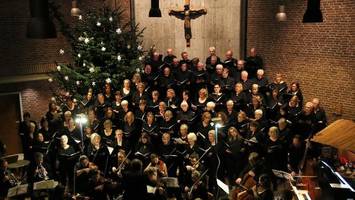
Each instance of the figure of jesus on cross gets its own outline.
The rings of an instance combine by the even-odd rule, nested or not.
[[[207,10],[206,9],[194,10],[190,10],[190,0],[185,0],[184,10],[171,10],[169,11],[169,15],[172,15],[179,19],[184,20],[184,29],[185,33],[186,45],[188,47],[190,47],[190,39],[192,38],[191,25],[191,19],[195,19],[203,15],[207,14]]]

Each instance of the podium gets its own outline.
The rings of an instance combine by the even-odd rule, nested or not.
[[[9,189],[8,192],[7,196],[8,198],[12,198],[27,194],[28,192],[28,184],[21,184],[23,185],[18,185]]]

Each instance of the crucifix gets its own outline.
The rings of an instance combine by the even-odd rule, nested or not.
[[[186,45],[188,47],[190,47],[190,39],[192,38],[191,25],[191,19],[195,19],[203,15],[207,14],[207,10],[206,9],[194,10],[190,10],[190,0],[185,0],[184,10],[170,10],[169,13],[170,17],[172,15],[179,19],[184,20],[184,29],[185,33]]]

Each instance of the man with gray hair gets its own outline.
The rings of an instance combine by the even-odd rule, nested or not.
[[[217,64],[220,64],[221,62],[220,58],[216,55],[216,48],[213,46],[209,47],[209,49],[210,57],[209,55],[206,59],[206,60],[205,64],[208,65],[212,64],[211,63],[211,58],[214,56],[216,59]]]
[[[264,72],[265,73],[263,69],[258,69],[257,71],[257,75],[255,80],[254,82],[259,85],[260,91],[262,93],[265,95],[269,81],[268,81],[267,77],[264,76]]]

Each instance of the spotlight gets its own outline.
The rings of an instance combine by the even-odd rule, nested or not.
[[[323,22],[323,18],[322,13],[320,9],[320,0],[308,0],[307,4],[307,8],[303,18],[303,23],[304,23]]]
[[[78,114],[75,120],[76,123],[82,124],[86,124],[88,120],[85,114]]]
[[[81,11],[77,6],[77,0],[72,0],[71,17],[72,16],[78,17],[80,15]]]
[[[159,7],[159,0],[151,0],[151,8],[149,12],[149,17],[161,17],[162,15],[161,16],[161,11]]]
[[[279,10],[277,14],[276,13],[276,17],[277,21],[282,22],[287,20],[287,17],[285,11],[285,6],[283,5],[279,5]]]
[[[49,19],[48,2],[48,0],[30,0],[30,10],[31,18],[27,25],[27,32],[26,34],[28,38],[40,39],[49,38],[55,38],[56,36],[56,31],[54,23]]]

